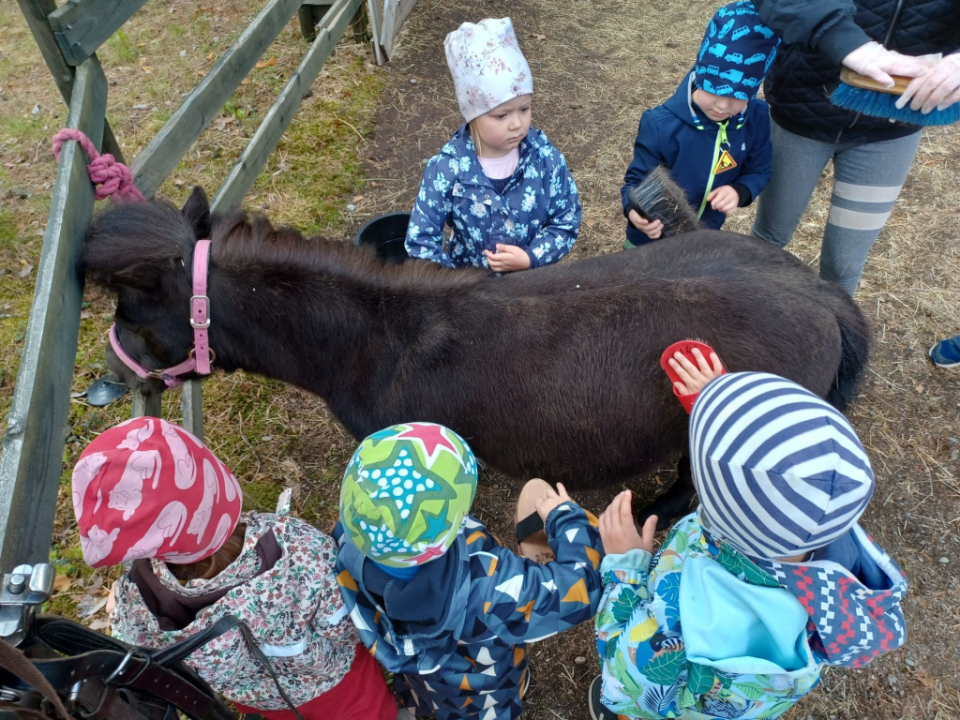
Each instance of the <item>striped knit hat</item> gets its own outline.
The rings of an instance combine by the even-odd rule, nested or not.
[[[706,386],[694,406],[690,424],[690,443],[693,475],[701,502],[700,517],[706,529],[748,555],[761,558],[784,558],[826,546],[855,526],[874,490],[874,476],[866,452],[848,421],[824,400],[792,382],[770,374],[750,372],[723,375]]]

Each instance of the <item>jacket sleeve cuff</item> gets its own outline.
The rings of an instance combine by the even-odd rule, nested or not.
[[[753,202],[753,195],[750,189],[745,185],[741,183],[732,183],[731,187],[737,192],[739,199],[738,207],[747,207]]]
[[[817,44],[816,49],[839,65],[848,54],[871,40],[866,33],[854,22],[853,18],[846,18],[822,34]]]
[[[639,547],[622,554],[609,554],[604,557],[599,568],[604,584],[619,582],[636,585],[644,583],[653,555],[649,552]]]
[[[532,252],[529,248],[524,248],[524,250],[528,256],[530,260],[530,264],[529,269],[533,269],[539,267],[539,261]]]

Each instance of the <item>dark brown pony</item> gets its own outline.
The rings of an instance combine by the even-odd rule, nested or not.
[[[868,354],[869,329],[856,304],[836,285],[820,281],[807,266],[782,250],[755,238],[719,231],[695,231],[641,248],[498,277],[479,270],[451,270],[423,261],[388,266],[367,250],[274,227],[267,219],[239,212],[211,216],[205,194],[197,187],[181,211],[162,201],[122,204],[98,217],[90,229],[83,256],[87,277],[118,293],[116,317],[124,349],[148,368],[164,368],[183,361],[193,343],[188,306],[193,249],[198,237],[212,239],[209,293],[211,308],[210,344],[216,353],[215,367],[230,372],[240,368],[295,384],[324,398],[337,417],[356,439],[395,423],[418,420],[442,423],[462,434],[484,462],[516,477],[540,475],[575,487],[630,479],[656,468],[686,447],[687,418],[658,363],[662,351],[675,340],[698,337],[715,347],[729,370],[764,370],[790,378],[842,408],[853,398]],[[684,480],[655,509],[666,518],[683,511],[693,491],[684,465]],[[141,382],[110,354],[110,366],[132,386]],[[147,392],[163,387],[149,380]]]

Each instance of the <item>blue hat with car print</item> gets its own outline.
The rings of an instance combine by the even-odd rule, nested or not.
[[[764,78],[775,58],[780,39],[771,29],[764,25],[752,3],[743,0],[726,5],[718,10],[710,22],[701,44],[695,69],[695,83],[698,88],[715,95],[730,95],[741,100],[752,100],[757,94]]]

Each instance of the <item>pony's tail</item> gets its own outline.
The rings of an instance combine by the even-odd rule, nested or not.
[[[668,171],[662,166],[658,166],[644,178],[642,182],[628,191],[628,198],[631,208],[647,220],[660,220],[664,225],[661,237],[667,237],[695,230],[699,227],[698,216],[687,200],[685,193],[671,178]]]
[[[860,382],[869,358],[871,339],[870,329],[865,318],[859,308],[839,286],[833,286],[838,294],[843,296],[836,313],[841,336],[841,356],[834,381],[825,400],[842,412],[857,396]]]

